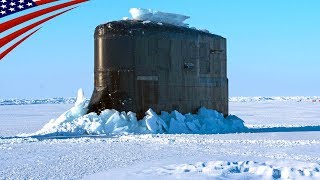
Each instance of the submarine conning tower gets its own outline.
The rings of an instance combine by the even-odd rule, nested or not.
[[[175,26],[169,24],[135,20],[121,20],[111,22],[97,26],[95,30],[94,39],[94,90],[88,108],[88,112],[95,112],[99,113],[106,109],[115,109],[119,111],[131,111],[137,113],[137,118],[142,118],[147,110],[151,108],[156,112],[177,110],[182,113],[195,112],[201,107],[204,107],[216,110],[228,116],[228,86],[227,71],[226,38],[206,32],[186,27]]]

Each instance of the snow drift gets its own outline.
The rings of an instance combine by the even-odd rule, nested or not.
[[[269,161],[265,162],[247,161],[210,161],[206,162],[201,162],[185,164],[175,164],[157,167],[157,166],[143,169],[139,168],[133,168],[128,171],[120,171],[116,169],[97,173],[83,178],[85,179],[108,179],[113,177],[117,177],[117,179],[271,179],[319,179],[320,175],[319,171],[320,167],[319,163],[291,162],[285,162]]]
[[[170,113],[166,112],[162,112],[161,115],[156,114],[151,108],[145,113],[145,117],[141,120],[138,121],[134,112],[119,112],[113,109],[104,110],[100,115],[93,113],[86,114],[87,110],[87,105],[86,100],[81,89],[78,92],[78,96],[74,107],[64,113],[59,117],[50,121],[40,130],[32,135],[44,135],[48,134],[55,135],[89,135],[112,134],[124,134],[129,133],[148,134],[167,133],[171,134],[184,133],[188,134],[193,133],[205,134],[239,132],[244,131],[246,128],[243,121],[237,117],[232,115],[224,118],[222,114],[214,110],[207,109],[203,107],[199,109],[197,114],[187,114],[183,115],[177,111],[173,111]]]

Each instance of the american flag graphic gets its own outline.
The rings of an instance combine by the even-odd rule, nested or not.
[[[67,1],[47,0],[0,0],[0,18],[1,22],[0,27],[0,33],[2,34],[6,33],[5,37],[1,35],[0,44],[1,49],[5,49],[0,51],[0,61],[10,52],[16,47],[35,33],[41,28],[40,25],[62,14],[75,8],[77,8],[72,6],[88,1],[89,0],[71,0]],[[28,22],[38,17],[42,17],[42,19],[35,22],[30,23],[24,26],[19,29],[11,30],[15,27],[23,23]],[[22,11],[32,8],[36,9],[35,11],[24,13]],[[16,13],[19,15],[12,18],[9,18]],[[41,8],[46,4],[48,4],[45,8]],[[48,16],[49,13],[55,13],[52,15]],[[50,6],[50,3],[55,4]],[[6,21],[1,21],[6,18]],[[34,7],[40,7],[40,8],[34,8]],[[2,48],[6,46],[9,47]]]

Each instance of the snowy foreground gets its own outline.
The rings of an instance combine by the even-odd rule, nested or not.
[[[259,179],[295,178],[316,179],[320,178],[320,103],[309,101],[280,100],[242,101],[230,102],[230,113],[235,115],[244,120],[245,129],[241,129],[242,133],[212,134],[134,134],[98,133],[91,135],[82,130],[77,131],[73,128],[77,118],[71,118],[65,127],[58,123],[53,125],[58,120],[66,121],[68,116],[64,112],[76,107],[81,107],[81,100],[75,105],[68,104],[4,105],[0,106],[0,179],[80,179],[184,179]],[[60,133],[52,134],[53,130],[59,130]],[[218,118],[220,123],[225,121]],[[65,132],[79,132],[69,134]],[[162,117],[150,114],[154,117]],[[199,121],[204,120],[198,117]]]

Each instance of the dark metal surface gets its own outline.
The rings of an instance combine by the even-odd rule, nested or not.
[[[95,63],[94,71],[95,75],[95,87],[89,105],[89,112],[95,112],[99,113],[105,109],[115,109],[121,111],[131,111],[136,112],[139,118],[144,117],[144,112],[151,108],[157,112],[164,111],[178,110],[183,113],[194,112],[202,106],[217,110],[225,115],[228,115],[228,83],[227,74],[226,39],[220,36],[188,28],[175,26],[166,24],[161,25],[156,23],[143,23],[140,21],[115,21],[106,24],[100,25],[96,28],[94,41],[95,49],[94,55]]]

